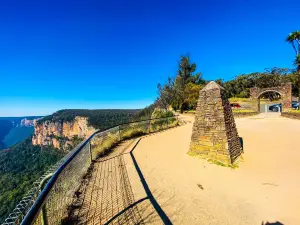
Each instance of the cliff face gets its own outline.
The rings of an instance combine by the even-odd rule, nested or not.
[[[94,127],[88,126],[88,118],[76,116],[72,122],[50,121],[43,121],[45,122],[35,124],[34,130],[34,134],[32,140],[32,145],[42,145],[40,146],[52,145],[56,148],[66,149],[73,144],[74,139],[84,139],[91,135],[95,131]]]
[[[25,118],[21,120],[19,124],[15,125],[18,127],[20,126],[21,127],[32,127],[37,123],[35,122],[39,119],[29,119]]]
[[[15,127],[34,127],[34,126],[36,123],[40,118],[41,117],[34,116],[31,116],[27,117],[17,117],[9,119],[9,122],[10,120],[14,128]]]

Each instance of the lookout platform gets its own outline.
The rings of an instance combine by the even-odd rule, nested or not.
[[[196,157],[192,157],[187,154],[191,137],[193,116],[184,116],[186,124],[181,126],[143,137],[126,141],[117,146],[112,153],[95,161],[88,175],[82,182],[82,186],[73,204],[74,209],[70,221],[74,224],[203,224],[260,224],[267,222],[274,223],[278,221],[283,224],[300,224],[300,217],[298,211],[300,207],[300,175],[300,149],[298,140],[300,121],[279,117],[263,117],[259,115],[254,117],[235,119],[239,135],[243,138],[244,148],[244,160],[234,169],[213,164]]]

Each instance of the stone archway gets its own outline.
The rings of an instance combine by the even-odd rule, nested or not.
[[[282,102],[282,106],[283,110],[290,109],[292,105],[292,83],[285,83],[280,86],[268,88],[259,88],[255,87],[250,89],[250,98],[255,99],[257,102],[257,112],[260,112],[260,96],[265,93],[268,92],[275,92],[280,94],[281,96]]]

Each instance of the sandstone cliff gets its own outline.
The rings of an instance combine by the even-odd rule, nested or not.
[[[66,150],[74,145],[74,140],[82,140],[86,138],[92,134],[96,130],[94,128],[88,125],[88,118],[76,116],[71,122],[65,121],[59,121],[47,120],[40,123],[36,123],[34,127],[34,134],[32,138],[32,144],[35,145],[42,145],[40,146],[52,145],[56,148],[62,149]]]
[[[25,118],[21,120],[19,124],[15,125],[18,127],[33,127],[36,123],[38,119],[29,119]]]

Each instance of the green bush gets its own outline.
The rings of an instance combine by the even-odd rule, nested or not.
[[[288,109],[284,111],[288,113],[293,113],[300,114],[300,110],[291,109]]]
[[[174,116],[174,113],[173,112],[169,110],[161,109],[156,108],[155,110],[154,108],[154,110],[151,117],[152,119],[163,118],[170,117]]]

